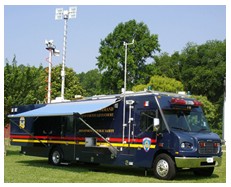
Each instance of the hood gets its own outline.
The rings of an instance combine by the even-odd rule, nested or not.
[[[216,134],[212,132],[187,132],[176,130],[171,131],[179,138],[180,142],[188,141],[190,142],[194,141],[197,142],[201,140],[209,140],[221,142],[220,137]]]

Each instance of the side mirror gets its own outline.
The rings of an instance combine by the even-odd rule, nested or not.
[[[160,122],[159,118],[153,118],[153,127],[154,131],[157,131],[158,130],[160,126]]]

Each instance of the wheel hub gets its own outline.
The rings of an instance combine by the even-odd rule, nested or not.
[[[167,161],[162,159],[158,161],[156,168],[156,170],[159,176],[163,177],[167,176],[169,170],[169,166],[167,162],[165,162]]]
[[[55,164],[58,164],[60,161],[60,155],[58,151],[55,151],[52,156],[52,159]]]

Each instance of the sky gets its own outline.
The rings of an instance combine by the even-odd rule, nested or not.
[[[144,22],[148,27],[152,35],[157,33],[161,51],[171,54],[176,51],[182,51],[188,42],[193,42],[200,45],[209,40],[222,40],[226,39],[226,6],[222,5],[186,5],[182,6],[174,5],[126,5],[79,5],[77,8],[77,19],[68,19],[66,66],[74,69],[77,73],[86,72],[96,68],[97,59],[100,43],[108,34],[112,32],[119,23],[128,21],[134,19],[138,22]],[[49,65],[46,61],[49,52],[45,49],[45,40],[53,40],[56,47],[61,53],[59,57],[53,57],[53,66],[62,63],[63,34],[64,30],[64,20],[55,20],[55,8],[64,8],[64,10],[68,10],[70,6],[37,5],[33,6],[26,6],[4,5],[4,59],[8,59],[10,63],[15,55],[18,63],[38,67],[41,63],[44,67]]]

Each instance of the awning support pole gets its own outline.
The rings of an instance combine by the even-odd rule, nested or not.
[[[32,134],[25,129],[20,127],[17,123],[10,119],[11,122],[18,127],[28,134],[32,137],[37,140],[46,147],[48,146],[42,142],[42,141],[37,138]]]
[[[84,124],[94,132],[106,142],[110,145],[110,147],[114,148],[109,150],[115,155],[117,155],[117,153],[119,150],[115,147],[105,138],[98,132],[92,127],[84,120],[82,119],[80,114],[78,113],[75,113],[73,114],[75,118],[76,117],[81,120]]]

